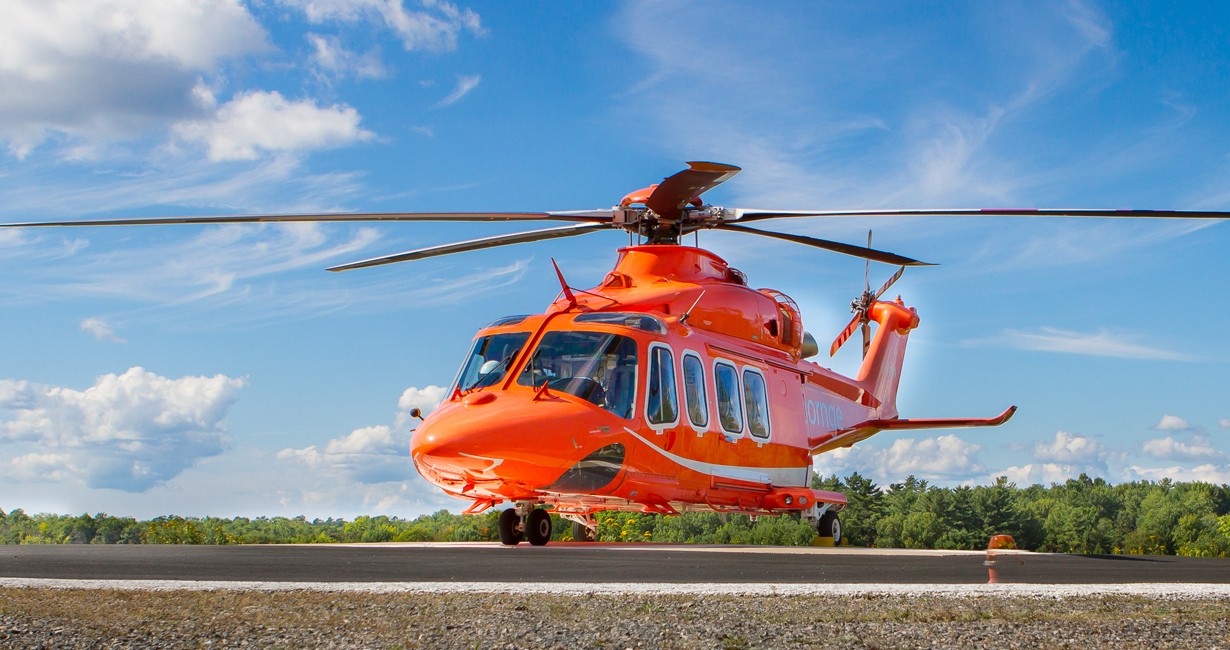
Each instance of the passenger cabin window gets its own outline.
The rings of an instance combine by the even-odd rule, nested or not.
[[[715,379],[716,397],[720,424],[727,433],[739,434],[743,431],[742,422],[742,414],[737,370],[731,365],[724,363],[717,363],[715,367]]]
[[[769,438],[770,432],[767,391],[765,378],[757,371],[745,369],[743,373],[744,391],[749,432],[755,437],[765,439]]]
[[[514,332],[481,337],[476,341],[459,374],[456,386],[462,391],[484,388],[498,383],[504,376],[517,355],[530,336],[530,332]]]
[[[678,422],[679,414],[672,353],[669,348],[661,345],[651,345],[647,395],[646,417],[651,425],[670,425]]]
[[[686,406],[691,424],[698,429],[705,429],[708,424],[708,413],[705,389],[703,362],[696,355],[685,353],[682,359],[682,369],[684,382]]]
[[[545,382],[549,390],[569,394],[590,402],[622,418],[629,419],[633,416],[637,376],[637,347],[634,339],[616,334],[591,331],[552,331],[544,334],[537,348],[518,378],[517,383],[524,386],[541,387]]]

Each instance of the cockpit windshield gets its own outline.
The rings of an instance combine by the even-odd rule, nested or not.
[[[463,392],[473,389],[483,388],[496,384],[504,377],[515,358],[530,336],[530,332],[512,332],[481,337],[475,343],[458,377],[457,386]]]
[[[517,380],[520,385],[538,387],[545,382],[549,390],[567,393],[588,401],[626,420],[632,418],[636,384],[637,346],[633,339],[615,334],[592,331],[552,331],[546,333]]]

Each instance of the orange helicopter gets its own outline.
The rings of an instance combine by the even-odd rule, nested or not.
[[[556,265],[561,293],[543,314],[501,318],[479,330],[443,404],[421,421],[409,446],[418,473],[453,496],[472,501],[467,514],[510,503],[499,517],[499,538],[504,545],[548,543],[553,523],[545,506],[572,523],[574,540],[593,541],[597,530],[595,514],[608,509],[673,514],[700,511],[758,516],[796,513],[813,524],[819,536],[841,541],[840,513],[847,501],[842,494],[811,489],[811,457],[865,440],[880,431],[997,426],[1012,417],[1015,407],[987,419],[900,419],[895,403],[908,336],[920,323],[917,313],[900,299],[880,300],[907,267],[928,264],[884,251],[865,247],[747,227],[747,223],[774,218],[903,215],[1091,216],[1228,219],[1227,212],[1123,210],[899,210],[786,212],[722,208],[705,204],[699,196],[742,171],[737,166],[696,161],[659,184],[631,193],[610,210],[504,213],[372,213],[196,216],[2,224],[6,227],[334,221],[566,221],[570,225],[408,251],[328,268],[339,271],[621,228],[641,241],[620,249],[617,264],[598,286],[587,290],[570,287]],[[831,356],[858,330],[862,333],[863,361],[856,377],[844,377],[809,360],[820,352],[795,303],[780,291],[750,288],[746,276],[709,251],[683,244],[684,237],[706,228],[766,236],[867,259],[865,290],[850,306],[855,316],[829,347]],[[902,267],[874,293],[869,286],[871,260]]]

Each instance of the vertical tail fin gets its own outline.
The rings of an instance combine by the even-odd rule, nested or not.
[[[872,393],[883,405],[880,418],[891,418],[897,415],[895,403],[909,331],[919,326],[919,319],[914,309],[908,308],[899,300],[891,302],[875,302],[870,309],[870,318],[878,323],[878,327],[858,374],[857,380],[870,389]]]

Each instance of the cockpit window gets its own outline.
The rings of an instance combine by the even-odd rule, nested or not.
[[[498,383],[505,375],[509,367],[530,336],[530,332],[513,332],[482,337],[477,340],[458,377],[457,387],[462,391],[487,387]]]
[[[516,315],[512,316],[508,316],[497,319],[486,325],[484,329],[488,328],[506,326],[518,324],[530,317],[527,315]]]
[[[637,349],[635,341],[625,336],[593,331],[552,331],[546,333],[516,382],[524,386],[538,387],[546,383],[549,390],[567,393],[588,401],[622,418],[632,419],[635,394],[637,363]]]
[[[662,320],[652,315],[637,313],[611,312],[593,312],[579,315],[574,318],[574,323],[591,323],[608,324],[637,329],[660,335],[666,335],[666,327]]]

